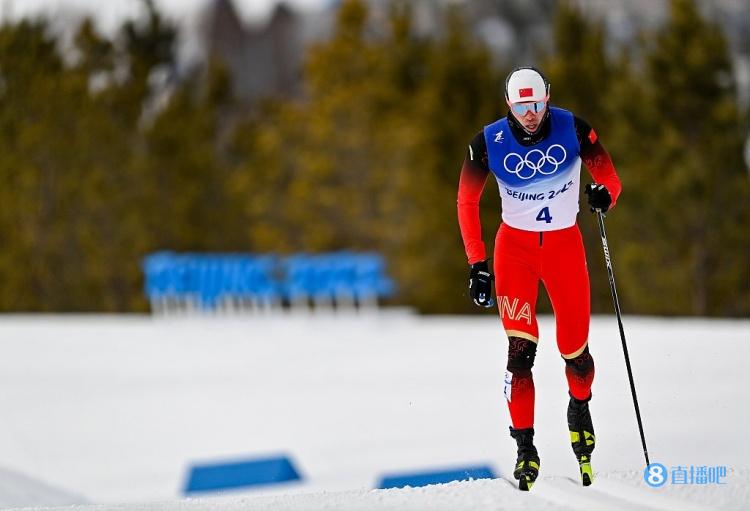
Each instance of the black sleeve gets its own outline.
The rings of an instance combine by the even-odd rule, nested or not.
[[[574,120],[576,133],[581,150],[581,153],[584,154],[597,142],[598,138],[592,127],[584,120],[576,116],[575,115]]]
[[[480,168],[485,171],[489,172],[487,150],[483,131],[480,131],[471,141],[468,148],[466,158],[467,163],[470,163]]]
[[[611,158],[601,143],[595,131],[585,120],[575,117],[575,126],[576,132],[580,146],[580,155],[587,167],[592,171],[592,167],[597,167],[605,160],[611,162]]]

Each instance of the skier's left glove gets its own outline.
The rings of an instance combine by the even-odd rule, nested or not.
[[[599,209],[602,213],[607,212],[612,202],[612,199],[610,194],[606,187],[602,184],[589,183],[585,187],[585,192],[592,213]]]
[[[475,305],[487,308],[492,307],[495,303],[492,297],[492,282],[494,277],[489,271],[487,261],[481,261],[470,265],[469,286],[470,295]]]

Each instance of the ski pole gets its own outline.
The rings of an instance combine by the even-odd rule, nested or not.
[[[600,209],[596,210],[605,259],[614,306],[618,322],[626,366],[638,425],[645,458],[647,465],[650,464],[640,412],[626,342],[618,297],[616,289],[614,274],[608,245],[604,223],[604,215]]]

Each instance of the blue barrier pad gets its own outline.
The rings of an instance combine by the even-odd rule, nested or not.
[[[285,456],[278,457],[204,465],[197,465],[192,467],[184,492],[188,493],[244,488],[260,485],[265,485],[302,480],[300,475],[289,458]]]
[[[383,476],[378,485],[379,489],[411,487],[418,487],[434,484],[448,483],[455,481],[463,481],[471,479],[483,479],[496,477],[491,467],[487,466],[474,466],[476,467],[460,468],[449,470]]]

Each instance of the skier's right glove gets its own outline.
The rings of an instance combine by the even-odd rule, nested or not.
[[[607,212],[612,202],[612,199],[610,194],[606,187],[602,184],[590,183],[586,185],[584,190],[592,213],[599,210],[603,213]]]
[[[478,306],[488,308],[493,306],[495,302],[492,296],[492,282],[494,277],[489,271],[487,261],[481,261],[470,265],[469,286],[470,295],[474,303]]]

